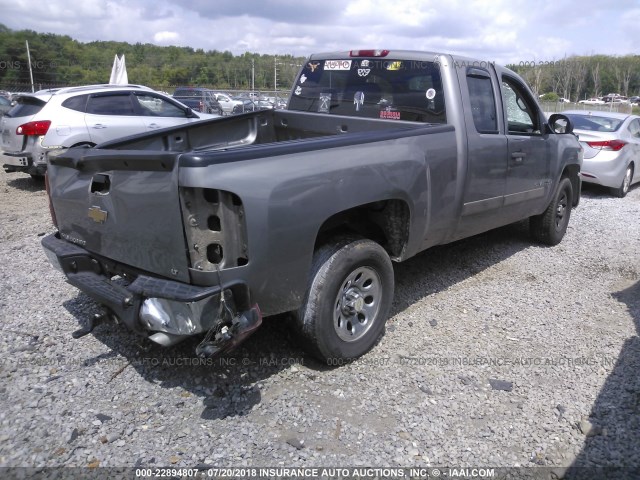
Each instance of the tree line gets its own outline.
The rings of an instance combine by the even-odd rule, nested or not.
[[[150,44],[103,41],[81,43],[68,36],[24,30],[15,31],[0,23],[0,89],[12,91],[30,91],[31,83],[26,44],[28,40],[33,80],[36,89],[78,85],[108,83],[115,55],[125,55],[127,72],[130,83],[146,85],[159,90],[169,90],[178,85],[195,85],[219,89],[246,90],[253,88],[257,90],[288,90],[305,58],[288,55],[264,55],[247,52],[241,55],[234,55],[228,51],[207,51],[185,47],[168,46],[162,47]]]
[[[81,43],[68,36],[24,30],[15,31],[0,23],[0,89],[15,91],[27,91],[32,89],[25,41],[29,43],[33,81],[37,89],[64,86],[104,83],[108,82],[115,54],[125,54],[128,77],[130,82],[149,86],[159,90],[170,90],[177,85],[198,85],[217,89],[244,90],[254,88],[258,90],[288,90],[305,58],[288,55],[274,56],[247,52],[240,55],[220,51],[171,46],[162,47],[150,44],[103,41]],[[537,95],[553,92],[572,101],[614,93],[630,96],[640,94],[640,55],[617,56],[590,55],[567,57],[557,60],[523,62],[507,66],[523,76]]]
[[[599,97],[612,93],[617,93],[628,97],[640,94],[640,55],[617,56],[597,55],[589,56],[574,56],[566,57],[560,60],[531,62],[522,62],[518,65],[508,65],[508,67],[520,74],[529,84],[534,92],[540,95],[551,92],[575,102],[586,98]]]

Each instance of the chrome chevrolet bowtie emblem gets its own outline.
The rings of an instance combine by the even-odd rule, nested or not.
[[[108,215],[108,212],[104,210],[100,209],[101,208],[97,206],[93,206],[88,209],[88,215],[94,222],[99,223],[105,223],[106,220]]]

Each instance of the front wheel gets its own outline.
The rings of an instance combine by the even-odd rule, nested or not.
[[[629,190],[633,177],[633,168],[630,164],[625,171],[625,175],[620,186],[616,188],[612,188],[611,191],[613,195],[619,198],[625,197]]]
[[[573,195],[573,190],[571,182],[569,178],[565,177],[561,179],[554,196],[547,208],[541,215],[534,216],[530,218],[530,230],[532,235],[537,241],[552,246],[559,244],[565,235],[569,221],[571,212]]]
[[[394,286],[393,268],[387,252],[378,244],[370,240],[353,238],[342,238],[319,248],[314,255],[309,288],[303,304],[294,315],[298,328],[311,354],[333,365],[359,357],[371,349],[382,335],[392,302]]]

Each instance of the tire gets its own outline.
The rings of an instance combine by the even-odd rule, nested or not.
[[[553,246],[559,244],[564,237],[569,222],[571,211],[573,194],[573,190],[571,182],[569,178],[563,177],[560,182],[552,199],[546,210],[540,215],[530,217],[530,230],[532,235],[538,242]]]
[[[616,188],[611,188],[611,193],[616,197],[621,198],[625,197],[629,190],[631,183],[633,179],[634,170],[632,165],[629,165],[625,171],[625,175],[620,186]]]
[[[314,254],[309,286],[302,307],[293,314],[297,329],[310,353],[330,365],[339,365],[361,356],[372,348],[383,334],[393,297],[394,283],[393,267],[386,251],[378,244],[369,240],[350,237],[344,237],[318,248]]]

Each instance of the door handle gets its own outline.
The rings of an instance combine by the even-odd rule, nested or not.
[[[102,129],[107,128],[107,126],[103,124],[94,124],[93,128],[96,129]]]
[[[519,163],[523,161],[524,157],[526,157],[526,152],[520,152],[513,152],[511,155],[515,162]]]
[[[152,124],[148,124],[148,128],[157,129],[157,128],[161,128],[161,126],[156,123],[150,123]]]

